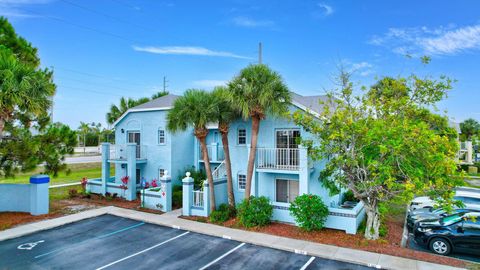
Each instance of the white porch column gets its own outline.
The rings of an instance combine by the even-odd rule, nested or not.
[[[198,139],[195,136],[194,138],[194,163],[197,170],[200,168],[200,161],[199,163],[200,155],[200,148]]]
[[[134,143],[128,143],[126,147],[127,157],[127,176],[129,177],[128,188],[126,191],[126,200],[131,201],[135,200],[136,198],[136,149],[137,145]]]
[[[309,182],[308,184],[309,178],[309,174],[308,157],[307,148],[303,147],[304,146],[299,146],[299,194],[308,194],[309,192]]]
[[[474,163],[473,162],[473,150],[472,141],[466,141],[466,146],[467,150],[466,157],[466,162],[470,164]]]
[[[183,186],[182,195],[182,214],[185,216],[190,216],[191,214],[191,207],[193,198],[192,197],[192,193],[194,185],[194,180],[191,176],[190,178],[191,173],[190,172],[186,172],[186,177],[182,179]]]
[[[211,156],[209,156],[210,160],[213,161],[218,161],[218,143],[214,142],[215,143],[211,143]]]
[[[102,184],[102,194],[105,195],[107,191],[107,183],[110,177],[110,165],[109,161],[110,157],[110,143],[102,143],[101,148],[102,146],[101,152],[102,150],[102,172],[101,176]]]
[[[208,180],[205,180],[203,186],[203,207],[204,216],[208,217],[210,213],[210,202],[209,198],[210,196],[210,192]]]

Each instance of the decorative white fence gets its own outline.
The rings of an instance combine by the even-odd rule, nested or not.
[[[298,148],[257,148],[257,168],[262,169],[290,170],[300,170],[300,157]]]
[[[203,207],[204,205],[204,195],[203,190],[193,190],[192,193],[193,193],[193,197],[192,206],[197,207]]]

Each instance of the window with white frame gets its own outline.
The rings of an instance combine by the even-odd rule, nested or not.
[[[237,134],[237,144],[240,145],[245,145],[246,143],[246,129],[242,127],[240,127],[239,129],[238,127]]]
[[[295,180],[281,179],[276,179],[276,202],[289,203],[293,202],[298,195],[299,195],[299,182]]]
[[[159,179],[163,177],[165,174],[165,169],[160,168],[158,171],[159,175]]]
[[[159,128],[158,131],[158,144],[160,145],[164,145],[166,142],[166,133],[164,129],[163,128]]]
[[[246,184],[246,175],[244,174],[239,173],[237,178],[238,180],[238,189],[241,190],[245,190]]]

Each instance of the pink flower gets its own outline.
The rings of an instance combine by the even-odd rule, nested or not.
[[[125,176],[121,178],[122,183],[125,185],[127,185],[129,180],[129,176]]]
[[[156,179],[153,179],[151,183],[151,186],[154,187],[158,187],[158,184]]]

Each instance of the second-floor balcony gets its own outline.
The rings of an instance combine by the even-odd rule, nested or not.
[[[130,145],[124,145],[119,144],[115,145],[110,145],[110,155],[109,160],[127,161],[128,159],[129,152],[127,147]],[[133,154],[136,160],[146,160],[147,158],[147,149],[145,145],[134,145],[135,149],[133,150],[129,150],[134,152]]]
[[[218,143],[207,144],[207,149],[208,155],[210,162],[222,162],[225,158],[224,149],[223,151],[223,146],[218,144]],[[203,154],[200,146],[199,149],[199,159],[202,163],[203,161]]]
[[[261,148],[257,148],[257,169],[280,170],[296,171],[300,170],[300,148],[263,148],[259,147]]]

